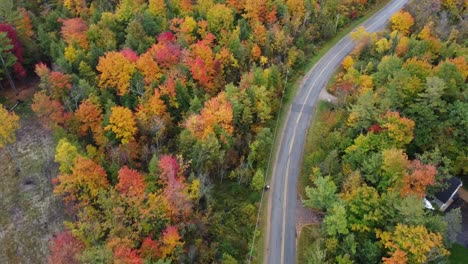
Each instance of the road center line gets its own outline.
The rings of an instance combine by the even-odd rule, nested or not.
[[[282,237],[281,253],[280,257],[281,259],[281,263],[284,264],[285,239],[286,223],[286,214],[287,196],[288,184],[287,175],[289,174],[290,162],[290,157],[292,152],[292,148],[295,142],[295,138],[298,125],[303,113],[303,111],[316,83],[324,72],[328,67],[349,45],[353,43],[352,41],[346,44],[343,48],[339,50],[336,54],[324,67],[312,84],[302,105],[301,110],[296,119],[293,132],[293,137],[289,146],[289,152],[286,170],[283,181],[283,201],[282,234],[281,239]],[[375,21],[370,25],[366,27],[366,30],[371,28],[382,20],[386,20],[388,19],[385,15]],[[310,71],[312,73],[315,69],[325,57],[324,55],[316,64]],[[401,2],[396,2],[395,6],[389,6],[388,8],[392,11],[394,7],[398,7]],[[337,45],[347,37],[349,37],[349,33],[336,44]],[[379,15],[384,12],[383,11],[373,16]]]

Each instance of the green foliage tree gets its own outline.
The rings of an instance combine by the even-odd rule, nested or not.
[[[347,211],[345,205],[341,203],[335,203],[328,212],[324,220],[323,224],[325,231],[328,235],[333,237],[341,235],[345,235],[349,234],[349,229],[347,217]]]
[[[259,169],[259,170],[256,171],[252,179],[251,186],[254,190],[259,191],[263,189],[265,185],[264,180],[264,176],[265,178],[263,171]]]
[[[337,200],[337,196],[336,194],[337,188],[335,184],[332,180],[330,176],[325,176],[317,175],[313,182],[314,182],[315,187],[306,187],[306,193],[307,199],[303,202],[305,206],[321,210],[327,210],[335,204]]]
[[[3,78],[4,76],[8,76],[10,68],[16,63],[17,59],[10,51],[13,47],[11,44],[11,40],[7,37],[7,33],[5,32],[0,32],[0,63],[2,63],[2,67],[0,69],[0,78],[4,79]]]
[[[148,36],[140,22],[136,19],[133,19],[128,25],[126,29],[126,39],[125,44],[133,50],[137,52],[139,54],[144,53],[151,45],[153,41],[153,39],[152,38]]]

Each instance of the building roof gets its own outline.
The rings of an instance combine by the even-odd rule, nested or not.
[[[455,177],[451,177],[450,179],[446,180],[443,182],[446,187],[437,193],[435,195],[436,198],[443,203],[446,203],[452,196],[462,184],[461,180]]]

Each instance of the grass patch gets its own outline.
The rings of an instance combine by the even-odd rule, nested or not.
[[[297,263],[299,264],[303,263],[307,263],[308,257],[308,252],[314,243],[321,237],[320,230],[320,225],[318,224],[311,224],[313,225],[308,225],[303,227],[298,240],[297,251]]]
[[[311,121],[312,124],[309,126],[304,147],[304,151],[301,168],[299,175],[297,190],[301,198],[305,198],[305,187],[311,185],[312,183],[309,176],[310,176],[312,172],[312,168],[317,164],[317,159],[321,159],[323,158],[320,153],[314,151],[317,140],[320,140],[320,136],[321,124],[317,122],[313,122],[318,118],[320,118],[321,114],[330,110],[331,106],[328,102],[323,101],[319,101],[315,109],[314,109]]]
[[[453,243],[451,250],[450,249],[451,254],[449,258],[450,263],[453,264],[462,264],[467,263],[468,257],[468,248],[466,248],[463,246],[459,244],[455,243],[454,245]]]
[[[283,106],[279,113],[279,123],[277,129],[278,134],[276,137],[272,147],[273,154],[270,159],[270,163],[274,164],[278,148],[280,144],[281,136],[280,134],[283,129],[290,105],[294,99],[303,77],[320,59],[325,54],[337,43],[345,36],[366,20],[372,16],[390,2],[389,0],[385,0],[377,3],[368,10],[367,14],[351,23],[345,27],[339,30],[337,34],[332,38],[323,42],[318,44],[315,50],[315,54],[306,54],[307,57],[310,57],[310,60],[297,70],[296,68],[286,85]],[[267,226],[266,222],[268,218],[268,199],[266,195],[261,205],[261,208],[259,224],[259,233],[254,246],[255,251],[252,258],[252,263],[264,263],[265,245],[265,235]],[[272,174],[272,167],[266,175],[266,183],[270,183]],[[299,181],[298,186],[307,186],[301,184],[301,178]],[[302,191],[305,187],[301,187]]]

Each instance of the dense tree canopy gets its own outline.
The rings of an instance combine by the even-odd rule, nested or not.
[[[285,81],[297,78],[306,63],[305,59],[341,28],[365,14],[367,9],[379,1],[241,0],[170,0],[128,0],[114,1],[94,0],[18,1],[4,0],[0,8],[0,53],[13,77],[38,77],[39,85],[31,101],[31,108],[42,125],[54,133],[57,143],[55,157],[60,172],[54,181],[54,192],[65,200],[72,214],[63,231],[51,241],[51,263],[226,263],[245,262],[249,250],[265,175]],[[331,216],[324,221],[328,235],[340,237],[328,243],[331,248],[344,240],[350,249],[354,243],[364,243],[375,258],[401,256],[406,247],[381,252],[375,233],[376,228],[389,233],[379,222],[389,221],[382,207],[388,206],[387,199],[419,197],[437,187],[443,170],[453,175],[465,172],[466,157],[459,148],[466,138],[464,93],[468,69],[461,42],[467,35],[466,27],[460,26],[459,11],[467,8],[456,2],[444,1],[437,12],[447,12],[450,30],[441,30],[442,23],[431,24],[410,9],[395,16],[391,26],[397,32],[383,36],[372,36],[361,30],[362,44],[342,63],[346,71],[333,88],[338,93],[346,94],[343,104],[348,106],[327,117],[326,123],[331,127],[321,143],[323,160],[313,174],[316,185],[308,189],[310,206],[326,209]],[[8,129],[5,144],[12,141],[12,129]],[[337,139],[343,134],[345,139],[329,143],[328,135]],[[363,256],[338,257],[362,260]],[[439,38],[440,31],[448,31],[443,39]],[[1,77],[8,77],[2,66]],[[430,234],[441,231],[427,229]],[[315,191],[324,197],[314,196]]]
[[[466,180],[466,152],[467,138],[458,133],[459,129],[465,129],[468,116],[466,96],[466,42],[455,34],[467,35],[457,30],[462,26],[456,11],[449,8],[445,1],[413,1],[403,10],[394,15],[386,32],[370,34],[361,29],[352,35],[358,45],[342,63],[342,69],[336,75],[330,89],[338,98],[338,103],[333,105],[324,103],[318,112],[312,132],[313,150],[304,157],[311,172],[312,186],[306,188],[304,205],[327,212],[322,224],[322,235],[325,242],[317,249],[309,248],[311,259],[322,259],[323,263],[416,263],[426,263],[444,261],[449,252],[447,248],[453,243],[452,230],[444,220],[460,217],[460,211],[451,210],[445,218],[439,212],[424,209],[423,197],[432,200],[435,193],[444,187],[444,179],[455,176]],[[426,15],[423,5],[432,3],[430,8],[439,8],[430,16]],[[451,36],[443,34],[442,30],[455,32]],[[466,114],[459,120],[460,110]]]

